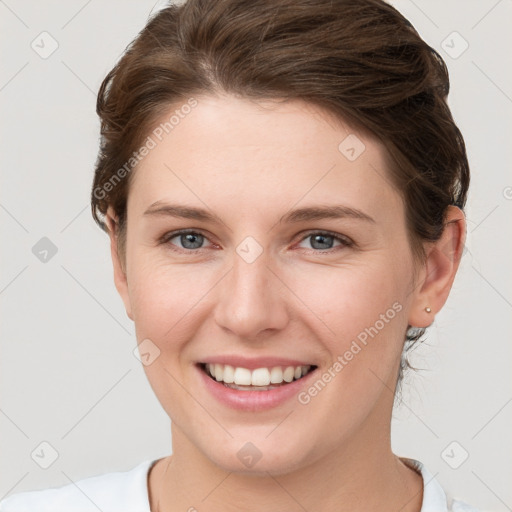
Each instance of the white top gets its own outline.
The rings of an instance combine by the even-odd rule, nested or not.
[[[99,512],[151,512],[149,502],[147,480],[149,470],[158,459],[144,461],[129,471],[108,473],[101,475],[87,478],[56,488],[17,493],[6,498],[0,502],[0,512]],[[422,463],[414,459],[401,458],[402,461],[417,470],[423,478],[423,500],[421,512],[480,512],[462,501],[454,500],[449,500],[440,485]]]

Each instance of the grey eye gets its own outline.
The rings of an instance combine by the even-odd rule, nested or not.
[[[200,248],[203,244],[204,240],[204,236],[198,233],[184,233],[177,235],[169,240],[169,242],[175,238],[179,238],[180,243],[184,249],[196,249]]]
[[[319,252],[322,251],[326,251],[337,248],[341,249],[352,245],[350,240],[346,239],[340,235],[332,234],[329,232],[315,232],[307,235],[300,241],[301,247],[308,249],[313,249]],[[309,247],[302,245],[307,242]]]
[[[335,237],[331,235],[321,234],[314,234],[307,237],[311,240],[311,246],[315,249],[329,249],[333,247]]]

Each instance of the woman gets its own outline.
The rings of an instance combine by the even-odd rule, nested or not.
[[[110,235],[115,285],[136,328],[141,360],[152,388],[172,422],[172,456],[144,462],[128,472],[106,474],[57,489],[14,495],[3,502],[1,510],[205,511],[256,510],[366,511],[370,510],[411,512],[476,510],[457,500],[450,500],[422,462],[397,456],[391,452],[390,427],[393,404],[408,364],[406,354],[443,307],[457,271],[465,238],[464,206],[470,177],[464,142],[446,104],[449,82],[445,64],[396,10],[380,0],[262,0],[253,2],[190,0],[182,6],[170,6],[154,16],[105,79],[97,96],[102,138],[91,197],[93,217]]]

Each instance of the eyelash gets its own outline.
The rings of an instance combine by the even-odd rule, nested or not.
[[[322,235],[334,238],[335,240],[340,242],[340,245],[327,249],[307,249],[308,253],[330,254],[338,249],[355,246],[354,242],[347,237],[328,231],[309,231],[299,241],[299,243],[315,235]],[[180,235],[193,234],[197,234],[203,236],[206,240],[210,240],[201,230],[184,229],[167,233],[162,236],[159,241],[160,244],[166,244],[174,251],[182,253],[197,253],[207,248],[189,249],[184,249],[177,247],[170,243],[170,240]]]

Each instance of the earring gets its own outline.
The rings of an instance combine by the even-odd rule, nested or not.
[[[432,313],[430,312],[432,311],[430,307],[426,306],[428,307],[425,307],[425,311],[428,313]]]

